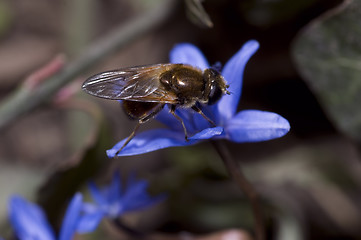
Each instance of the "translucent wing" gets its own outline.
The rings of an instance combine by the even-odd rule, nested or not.
[[[165,71],[167,71],[172,68],[173,64],[157,64],[155,65],[133,67],[100,73],[93,76],[86,80],[83,84],[82,89],[88,93],[95,96],[108,99],[151,102],[177,103],[177,99],[175,95],[165,90],[163,86],[160,83],[159,79],[161,74]]]

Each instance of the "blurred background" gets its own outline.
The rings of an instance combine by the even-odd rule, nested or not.
[[[87,77],[98,72],[130,66],[168,62],[168,53],[176,43],[191,42],[201,49],[211,64],[219,61],[224,64],[247,40],[257,39],[261,47],[246,67],[242,94],[239,109],[256,109],[276,112],[289,120],[292,129],[285,137],[267,142],[238,144],[227,143],[233,155],[243,168],[246,175],[260,194],[263,210],[266,216],[267,239],[287,240],[296,239],[361,239],[361,160],[360,156],[361,130],[361,62],[361,4],[357,1],[325,0],[209,0],[202,2],[195,0],[178,1],[174,0],[58,0],[52,1],[0,0],[0,234],[5,237],[11,233],[7,219],[7,200],[10,195],[18,193],[41,204],[47,212],[49,220],[58,228],[67,200],[78,190],[86,191],[84,185],[90,178],[99,183],[107,183],[115,169],[119,169],[124,179],[129,172],[136,171],[138,177],[149,180],[152,194],[168,192],[168,200],[149,210],[125,216],[125,220],[131,227],[155,234],[157,239],[191,239],[195,235],[203,239],[225,239],[222,234],[230,229],[238,229],[242,239],[251,239],[253,220],[250,204],[235,184],[231,181],[218,156],[207,142],[189,147],[171,148],[137,156],[108,159],[104,151],[131,132],[136,123],[127,119],[118,102],[94,98],[83,93],[80,86]],[[76,238],[89,238],[128,239],[125,235],[109,223],[103,223],[94,236],[87,235]],[[52,90],[42,89],[46,94],[38,101],[22,89],[37,89],[50,81],[59,81]],[[78,69],[65,80],[57,78],[61,69]],[[142,126],[141,131],[162,126],[154,120]],[[91,62],[80,65],[100,52],[105,52]],[[120,43],[108,46],[115,35]],[[26,101],[16,101],[14,96],[25,96]]]

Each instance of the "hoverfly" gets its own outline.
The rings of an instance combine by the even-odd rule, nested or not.
[[[176,107],[186,108],[190,108],[204,117],[209,122],[215,126],[212,120],[205,115],[196,104],[212,104],[219,100],[225,93],[230,94],[227,90],[228,86],[220,73],[216,70],[212,68],[205,69],[203,72],[199,69],[189,65],[183,64],[172,64],[160,64],[132,67],[112,71],[108,71],[97,74],[87,79],[82,85],[82,89],[89,94],[102,98],[114,100],[122,100],[123,108],[125,112],[131,119],[138,120],[138,123],[117,154],[128,144],[135,135],[140,125],[155,117],[163,108],[166,104],[170,104],[170,112],[182,125],[185,135],[185,140],[188,141],[188,137],[187,130],[182,119],[175,113]]]

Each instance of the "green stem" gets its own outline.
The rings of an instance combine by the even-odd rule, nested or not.
[[[59,89],[71,81],[84,71],[97,63],[101,59],[109,55],[127,44],[131,41],[143,34],[158,26],[165,21],[170,14],[172,12],[177,1],[175,0],[164,0],[164,2],[137,17],[129,22],[130,23],[123,24],[108,35],[88,47],[77,59],[65,66],[63,70],[46,81],[36,88],[31,90],[24,88],[19,88],[8,97],[1,102],[0,109],[0,130],[20,116],[30,111],[53,96]]]
[[[225,165],[228,172],[250,201],[252,208],[255,221],[255,240],[265,240],[265,231],[262,212],[261,207],[258,201],[258,196],[252,185],[246,178],[242,172],[239,166],[233,158],[227,147],[225,146],[223,142],[219,141],[211,141],[213,145],[223,161]]]

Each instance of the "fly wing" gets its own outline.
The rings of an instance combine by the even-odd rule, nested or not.
[[[88,93],[95,96],[108,99],[150,102],[177,103],[175,94],[173,94],[165,90],[159,80],[161,74],[165,71],[169,70],[173,65],[171,64],[158,64],[154,65],[125,68],[118,70],[104,72],[95,75],[86,80],[83,84],[82,89]]]

